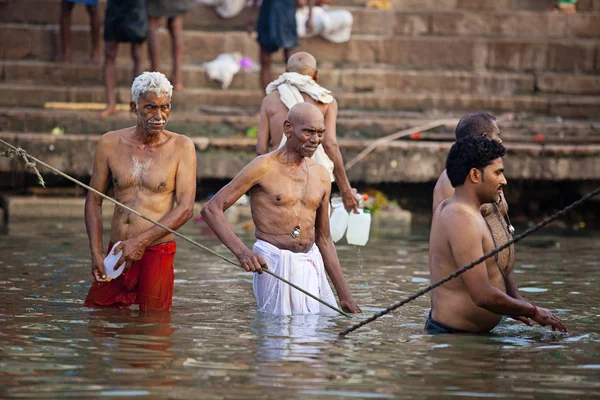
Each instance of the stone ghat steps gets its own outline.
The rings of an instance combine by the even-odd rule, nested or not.
[[[535,71],[595,74],[600,73],[600,39],[509,39],[465,36],[460,38],[445,36],[386,36],[357,34],[349,43],[333,44],[317,38],[301,40],[301,48],[312,53],[321,64],[330,63],[337,65],[372,66],[376,64],[387,64],[402,69],[484,70],[522,72]],[[25,25],[9,23],[0,23],[0,37],[4,38],[0,53],[3,59],[55,60],[59,54],[58,26]],[[256,60],[259,52],[257,42],[244,32],[183,31],[184,50],[183,63],[199,64],[213,59],[222,53],[239,52]],[[88,27],[79,27],[72,32],[72,49],[74,61],[88,60],[90,47]],[[119,48],[120,63],[130,61],[130,46],[122,44]],[[160,37],[163,50],[169,48],[168,34],[162,30]],[[169,63],[170,52],[165,50],[163,61]],[[142,50],[142,59],[146,60],[147,52]]]
[[[397,35],[490,36],[501,38],[600,38],[600,13],[581,13],[569,15],[549,12],[525,11],[510,9],[501,11],[493,10],[445,9],[409,9],[379,10],[360,7],[352,7],[348,8],[354,17],[353,34]],[[58,1],[34,0],[4,3],[0,3],[0,22],[57,25],[59,18],[60,5]],[[184,17],[184,30],[224,31],[245,31],[250,12],[246,9],[239,15],[230,19],[223,19],[217,15],[212,7],[197,5]],[[72,26],[89,26],[89,18],[84,7],[75,7],[72,17]],[[104,15],[104,3],[101,3],[101,20]]]
[[[521,10],[544,11],[551,10],[556,2],[552,0],[449,0],[391,0],[394,9],[456,9],[486,11],[502,11]],[[578,12],[600,11],[600,0],[578,0],[577,7]],[[335,4],[342,6],[354,6],[361,7],[366,4],[366,0],[336,0]]]
[[[395,141],[377,145],[373,153],[348,171],[350,182],[376,183],[387,182],[434,182],[444,168],[445,160],[452,142]],[[558,145],[534,143],[506,143],[510,156],[505,163],[507,179],[546,180],[550,181],[567,180],[600,180],[600,145]],[[36,157],[70,175],[85,177],[91,175],[95,144],[101,135],[51,135],[23,133],[0,132],[0,138],[16,146],[23,148]],[[196,147],[197,165],[197,178],[231,179],[255,157],[253,140],[236,137],[220,138],[194,137],[193,141]],[[350,160],[372,142],[367,140],[339,139],[340,149],[345,160]],[[0,173],[13,173],[23,170],[24,166],[3,157],[0,161]]]
[[[466,111],[479,110],[489,110],[495,112],[519,112],[557,116],[565,118],[600,118],[600,97],[594,96],[537,94],[538,95],[513,95],[505,96],[492,94],[450,93],[406,93],[402,91],[393,91],[377,93],[339,92],[335,94],[340,108],[350,110],[396,110],[426,112],[432,112],[438,110]],[[46,102],[83,102],[104,103],[104,87],[98,86],[74,87],[2,83],[0,89],[11,95],[0,97],[0,106],[8,107],[16,105],[30,107],[43,107]],[[263,97],[262,90],[227,90],[199,88],[201,89],[185,89],[174,97],[173,104],[178,110],[191,111],[208,106],[258,107]],[[130,103],[130,89],[121,87],[116,90],[118,103]]]
[[[19,107],[7,108],[1,107],[0,112],[0,130],[16,132],[49,133],[57,126],[63,129],[66,134],[100,134],[134,125],[136,120],[132,113],[119,112],[107,118],[101,118],[98,111],[79,111],[29,108]],[[350,111],[342,110],[339,115],[337,126],[337,136],[341,138],[361,138],[372,139],[441,119],[454,121],[421,135],[422,140],[454,140],[453,132],[461,114],[444,114],[418,113]],[[600,143],[600,121],[565,120],[553,118],[518,115],[518,119],[508,120],[502,115],[498,115],[503,139],[507,142],[530,142],[541,141],[541,134],[545,143]],[[244,136],[249,128],[258,126],[258,118],[255,108],[214,108],[210,107],[196,112],[186,112],[175,109],[171,116],[168,129],[193,137],[200,136],[214,137],[235,136]]]
[[[319,83],[335,92],[339,90],[364,93],[375,92],[384,92],[398,90],[407,93],[452,92],[505,95],[542,93],[600,95],[600,77],[596,75],[553,73],[532,73],[455,71],[399,70],[389,66],[375,66],[368,68],[333,68],[323,66],[319,74]],[[87,64],[78,64],[58,65],[52,62],[21,60],[0,61],[0,82],[43,85],[90,86],[103,85],[102,66]],[[187,64],[182,66],[183,82],[187,88],[204,88],[221,89],[220,82],[210,80],[204,67],[192,64]],[[258,71],[243,70],[234,76],[229,89],[260,89]],[[132,79],[132,66],[122,63],[117,65],[117,86],[130,86]],[[273,75],[277,76],[284,72],[284,66],[280,64],[273,67]],[[164,70],[168,72],[169,65],[163,64]]]
[[[486,0],[391,0],[394,10],[458,10],[507,12],[512,11],[550,11],[556,3],[554,0],[496,0],[492,1]],[[24,15],[28,11],[34,16],[38,18],[47,18],[44,13],[58,16],[60,0],[20,0],[0,3],[0,10],[3,14],[14,15]],[[600,12],[600,0],[578,0],[577,5],[577,13]],[[335,0],[333,5],[339,7],[347,7],[366,8],[367,0]],[[101,14],[105,13],[106,0],[100,0],[99,5]],[[192,8],[191,13],[205,9],[205,6],[199,4]]]

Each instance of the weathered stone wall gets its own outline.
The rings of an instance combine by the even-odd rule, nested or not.
[[[357,164],[348,171],[348,177],[352,182],[375,183],[414,183],[435,181],[444,167],[446,156],[451,144],[446,142],[395,141],[379,146],[361,162]],[[552,181],[571,180],[600,180],[600,145],[569,145],[507,144],[508,154],[505,161],[507,179]],[[0,133],[0,138],[25,149],[32,155],[68,174],[79,176],[91,175],[95,146],[100,135],[61,135]],[[243,138],[213,138],[199,137],[193,139],[197,152],[197,179],[230,179],[254,158],[254,140]],[[349,161],[371,142],[345,139],[339,141],[344,160]],[[22,163],[2,158],[0,162],[0,173],[23,170]]]

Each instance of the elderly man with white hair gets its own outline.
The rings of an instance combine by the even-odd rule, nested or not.
[[[144,72],[135,79],[132,86],[131,112],[137,116],[137,122],[135,126],[107,133],[101,137],[97,145],[90,186],[100,192],[106,192],[108,182],[112,181],[115,199],[146,216],[174,230],[178,229],[192,216],[196,184],[196,160],[194,143],[187,137],[165,130],[171,109],[172,85],[163,74],[156,72]],[[125,272],[115,279],[109,279],[104,263],[104,247],[102,239],[102,197],[89,191],[85,205],[85,221],[91,249],[93,282],[85,302],[85,306],[119,308],[139,304],[140,310],[152,310],[167,311],[171,309],[174,283],[174,268],[173,263],[176,247],[172,234],[118,206],[114,209],[108,252],[117,255],[122,251],[122,255],[115,265],[125,264]]]

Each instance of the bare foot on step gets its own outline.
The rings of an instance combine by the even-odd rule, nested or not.
[[[101,118],[105,118],[113,114],[117,111],[116,106],[112,105],[114,106],[108,106],[105,110],[100,113]]]

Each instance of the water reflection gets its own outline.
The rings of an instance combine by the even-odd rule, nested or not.
[[[338,245],[339,258],[353,294],[365,314],[351,320],[336,316],[270,316],[257,313],[251,286],[251,276],[187,245],[180,245],[175,259],[176,281],[173,314],[140,314],[138,310],[93,310],[82,307],[91,280],[87,239],[81,221],[41,221],[12,223],[8,236],[0,236],[0,398],[117,398],[126,397],[194,399],[203,398],[283,399],[392,398],[498,397],[511,398],[588,398],[598,395],[600,363],[600,292],[598,288],[600,263],[596,252],[597,236],[540,235],[526,240],[517,249],[516,273],[525,298],[556,311],[570,329],[569,337],[505,318],[490,335],[427,336],[422,330],[429,308],[429,297],[422,297],[341,340],[336,334],[351,324],[427,286],[427,230],[415,230],[402,234],[377,233],[359,255],[355,246]],[[229,253],[215,238],[206,237],[189,223],[182,232],[224,254]]]
[[[94,346],[98,349],[94,351],[95,359],[90,362],[95,362],[110,358],[112,362],[111,368],[115,372],[120,372],[125,368],[162,368],[174,359],[174,355],[168,351],[173,345],[171,338],[176,329],[171,325],[171,312],[150,312],[134,311],[126,309],[109,309],[90,312],[90,319],[87,325],[93,339]]]
[[[331,320],[332,316],[308,315],[301,315],[281,316],[258,313],[252,323],[251,330],[259,339],[257,346],[257,364],[265,363],[270,365],[278,361],[295,361],[311,363],[315,361],[315,356],[321,352],[326,340],[336,339],[337,335],[326,335],[328,328],[335,325]]]

